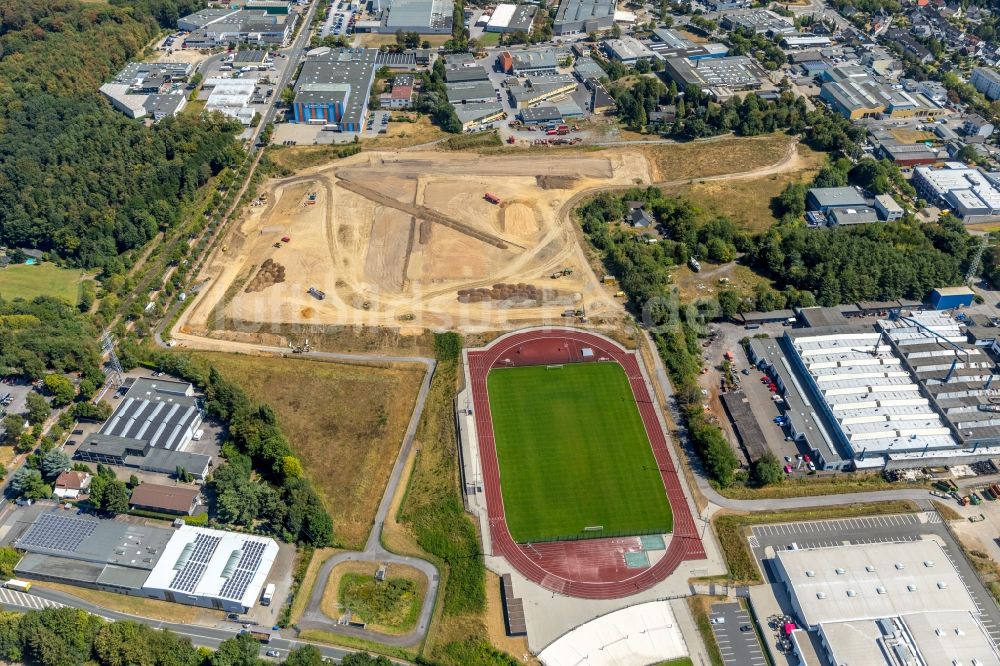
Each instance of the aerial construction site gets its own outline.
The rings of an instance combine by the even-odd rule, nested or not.
[[[520,156],[488,156],[439,152],[367,152],[265,184],[260,196],[231,231],[201,275],[205,287],[181,321],[177,332],[200,334],[225,322],[272,324],[321,324],[393,327],[405,333],[444,328],[466,332],[511,329],[535,324],[581,322],[612,325],[623,313],[612,288],[602,284],[585,257],[569,213],[588,193],[602,188],[649,184],[651,170],[643,154],[622,149],[560,156],[530,153]]]

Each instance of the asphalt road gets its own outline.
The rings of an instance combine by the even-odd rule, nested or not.
[[[766,661],[756,632],[752,630],[753,624],[746,610],[738,603],[718,603],[711,607],[712,630],[726,666],[766,666]],[[740,631],[745,626],[752,628],[747,631]]]
[[[43,589],[35,586],[29,594],[22,594],[16,598],[9,598],[5,595],[0,597],[0,606],[18,611],[35,610],[42,606],[56,604],[78,608],[110,620],[131,620],[143,623],[157,629],[165,629],[190,639],[193,645],[217,649],[220,643],[237,635],[242,627],[234,622],[232,630],[165,622],[114,612],[89,603],[75,597],[52,590]],[[269,649],[278,650],[280,659],[285,658],[290,650],[307,642],[287,638],[273,638],[269,644],[261,647],[261,657]],[[313,643],[324,656],[339,662],[343,657],[356,651],[337,648]],[[403,664],[408,662],[393,659],[394,663]]]

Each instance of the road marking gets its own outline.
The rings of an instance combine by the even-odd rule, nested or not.
[[[22,592],[5,588],[0,588],[0,601],[9,605],[13,605],[33,609],[56,608],[65,607],[60,603]]]

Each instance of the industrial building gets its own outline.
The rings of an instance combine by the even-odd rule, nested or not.
[[[489,77],[485,68],[481,66],[467,66],[461,65],[459,66],[448,66],[445,70],[445,80],[447,84],[481,81],[487,81]]]
[[[257,536],[189,526],[172,529],[145,526],[116,520],[104,520],[84,515],[73,515],[56,510],[40,514],[14,542],[14,546],[26,553],[14,568],[19,577],[67,584],[110,592],[242,613],[247,612],[257,602],[278,552],[278,545],[273,539]]]
[[[674,29],[656,28],[653,32],[653,39],[645,42],[645,47],[652,51],[656,56],[663,60],[670,58],[687,58],[691,60],[698,60],[706,58],[715,58],[727,56],[728,48],[725,44],[712,43],[697,44],[688,39]]]
[[[901,219],[904,213],[902,208],[889,194],[882,194],[875,197],[874,205],[880,219],[886,221],[893,221]]]
[[[335,131],[360,133],[364,130],[368,99],[375,78],[378,49],[348,48],[317,48],[307,54],[295,87],[295,96],[292,103],[292,123],[322,124]]]
[[[210,456],[185,451],[202,421],[202,412],[190,383],[141,377],[133,383],[111,416],[98,432],[87,436],[77,449],[74,458],[81,461],[136,468],[146,471],[171,474],[179,467],[201,480],[207,475],[212,460]]]
[[[257,85],[256,79],[215,79],[209,97],[206,103],[205,110],[209,112],[218,112],[235,119],[245,126],[249,126],[257,112],[249,105]]]
[[[975,296],[975,292],[970,288],[966,286],[960,286],[958,287],[944,287],[936,288],[931,292],[930,303],[931,307],[936,310],[944,310],[962,307],[967,307],[973,303]]]
[[[826,213],[835,208],[852,208],[864,207],[868,205],[866,200],[859,190],[853,187],[842,187],[810,188],[807,193],[807,209]]]
[[[927,539],[900,543],[855,544],[823,548],[777,550],[771,560],[776,577],[788,593],[796,618],[807,631],[816,634],[829,664],[903,665],[907,664],[1000,665],[1000,655],[981,622],[981,611],[946,552],[936,540]],[[807,640],[799,630],[789,636],[801,655],[800,641]]]
[[[614,16],[617,4],[617,0],[561,0],[553,24],[553,34],[558,35],[597,32],[611,29],[614,24]]]
[[[502,3],[495,8],[485,28],[485,32],[509,33],[522,32],[526,34],[530,33],[537,10],[537,6],[528,4],[518,5]]]
[[[357,32],[394,33],[399,31],[423,34],[451,34],[453,27],[453,16],[454,4],[453,0],[373,0],[370,4],[371,12],[376,18],[372,20],[358,21],[355,25]]]
[[[878,222],[879,218],[876,210],[872,207],[865,206],[854,208],[834,208],[828,211],[826,215],[830,226],[845,226],[861,224],[868,224]]]
[[[490,81],[476,81],[457,83],[450,83],[446,84],[446,93],[448,102],[454,105],[472,102],[488,102],[497,101],[497,92]]]
[[[134,62],[128,64],[112,81],[101,86],[99,90],[115,109],[131,118],[151,117],[156,122],[175,115],[185,107],[187,100],[184,87],[192,71],[192,65],[188,63],[148,63]]]
[[[183,30],[189,30],[190,34],[185,37],[183,48],[212,48],[233,43],[243,43],[261,45],[284,46],[289,43],[299,17],[298,13],[278,14],[262,9],[248,10],[244,9],[228,10],[205,9],[178,20],[178,27]]]
[[[975,88],[989,99],[994,100],[1000,99],[1000,74],[995,69],[984,67],[976,67],[972,72],[970,78],[970,82]]]
[[[468,130],[480,125],[488,124],[495,121],[503,119],[505,114],[503,106],[500,102],[495,100],[480,102],[461,103],[454,106],[456,114],[462,124],[463,130]]]
[[[765,73],[753,59],[746,56],[728,56],[724,57],[694,60],[687,58],[668,58],[665,62],[665,73],[681,89],[688,85],[695,85],[716,99],[725,99],[740,91],[753,90],[761,87]]]
[[[825,469],[903,468],[920,466],[970,463],[1000,455],[1000,394],[991,386],[996,381],[995,364],[983,348],[969,342],[958,321],[941,312],[906,313],[894,308],[889,317],[874,324],[851,324],[845,319],[812,322],[819,326],[787,331],[780,340],[750,341],[751,358],[762,367],[773,369],[789,407],[790,427],[793,437],[805,441],[813,452],[818,466]]]
[[[533,74],[556,74],[558,67],[558,59],[555,49],[549,48],[511,52],[505,50],[496,57],[496,64],[499,71],[519,76],[525,76]]]
[[[866,118],[935,118],[945,115],[949,112],[920,92],[908,92],[879,81],[866,69],[860,65],[840,65],[823,71],[824,84],[821,89],[820,98],[829,104],[837,112],[851,120]]]
[[[567,94],[576,90],[578,83],[575,78],[569,75],[528,76],[524,84],[512,82],[506,86],[507,91],[510,98],[512,107],[520,109],[532,106],[547,100]]]
[[[922,166],[915,169],[911,182],[920,195],[934,205],[951,210],[958,217],[967,223],[988,220],[1000,215],[1000,173],[987,173],[977,169],[970,168],[959,162],[947,162],[943,168],[937,168]]]
[[[936,163],[942,160],[938,150],[921,143],[913,144],[902,144],[891,141],[881,142],[878,151],[879,157],[893,161],[896,165],[909,167]]]
[[[724,29],[733,31],[741,28],[756,34],[764,34],[770,36],[793,34],[796,30],[794,24],[788,19],[766,9],[750,9],[726,14],[721,21],[721,25]]]
[[[521,109],[518,114],[520,118],[525,125],[546,125],[561,122],[562,116],[557,106],[550,104],[544,104],[529,108]]]
[[[651,49],[638,40],[632,37],[622,37],[624,38],[608,40],[601,43],[602,48],[609,58],[625,64],[634,65],[640,60],[651,60],[658,56]]]

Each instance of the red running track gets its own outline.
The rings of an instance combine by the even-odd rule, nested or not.
[[[522,575],[552,591],[579,598],[610,599],[632,595],[662,582],[685,560],[704,559],[705,553],[652,402],[636,356],[609,340],[587,332],[564,329],[551,329],[514,334],[495,342],[485,349],[468,352],[468,359],[475,418],[493,554],[503,556]],[[673,515],[674,530],[665,554],[648,568],[639,570],[607,565],[608,558],[621,556],[621,539],[599,539],[522,546],[514,542],[507,528],[487,388],[487,375],[493,367],[581,362],[611,360],[620,364],[625,371],[632,389],[662,477]],[[594,355],[586,360],[582,355],[585,348],[593,349]],[[580,564],[589,562],[592,566],[583,571]],[[606,552],[593,552],[601,544]]]

